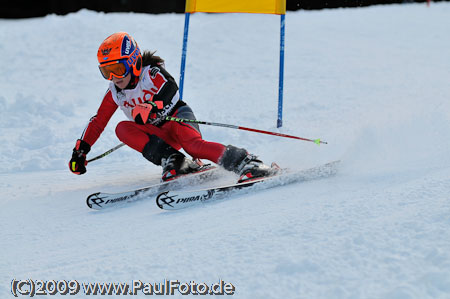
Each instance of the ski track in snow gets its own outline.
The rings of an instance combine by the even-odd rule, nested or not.
[[[106,14],[83,10],[69,15],[17,20],[0,20],[2,73],[0,79],[3,92],[0,98],[0,232],[0,298],[11,298],[11,279],[72,280],[83,282],[161,282],[166,279],[214,283],[221,279],[235,285],[235,298],[450,298],[450,108],[448,104],[450,68],[449,55],[450,3],[433,3],[429,8],[422,4],[393,5],[351,9],[288,12],[286,18],[286,40],[284,125],[279,132],[310,138],[320,138],[330,143],[319,147],[313,144],[229,129],[203,126],[202,131],[206,139],[245,147],[268,163],[275,161],[282,166],[301,169],[338,159],[342,160],[338,174],[333,177],[247,193],[180,211],[168,212],[159,210],[153,200],[143,200],[104,211],[91,211],[85,204],[86,197],[93,192],[119,192],[150,185],[159,181],[160,169],[147,163],[138,152],[123,148],[89,165],[86,175],[74,176],[66,168],[72,149],[90,117],[95,113],[107,84],[98,73],[95,54],[102,39],[116,31],[129,31],[143,49],[155,50],[166,59],[166,68],[178,79],[184,16],[175,14],[151,15],[131,13]],[[227,14],[196,14],[191,17],[184,97],[193,108],[198,119],[275,131],[277,109],[279,16]],[[125,117],[118,110],[90,154],[91,158],[120,143],[114,135],[115,124]],[[216,184],[229,182],[233,175],[218,180]]]

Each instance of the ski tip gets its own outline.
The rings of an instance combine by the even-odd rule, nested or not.
[[[110,206],[109,204],[110,200],[107,199],[108,195],[108,194],[100,192],[99,192],[91,194],[87,197],[86,202],[87,206],[91,209],[96,210],[101,210]],[[126,199],[128,197],[122,197],[121,200],[115,202],[119,202]]]
[[[101,193],[99,192],[91,194],[87,197],[86,202],[87,206],[92,209],[99,209],[95,207],[94,204],[96,204],[95,199],[97,199],[99,194]],[[99,204],[98,206],[100,206]]]

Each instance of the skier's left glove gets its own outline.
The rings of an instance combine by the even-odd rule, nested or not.
[[[79,139],[78,139],[75,147],[73,151],[72,157],[69,163],[69,168],[72,173],[79,175],[84,174],[86,171],[86,164],[87,166],[86,157],[87,153],[90,151],[91,147],[88,143],[83,140]]]
[[[163,102],[161,101],[155,101],[157,102],[150,101],[146,101],[144,102],[136,105],[136,106],[132,111],[132,116],[135,122],[142,125],[147,123],[150,120],[156,119],[157,117],[157,113],[161,112],[163,109]]]

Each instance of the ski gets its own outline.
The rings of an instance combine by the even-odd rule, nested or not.
[[[142,188],[118,193],[109,193],[99,192],[89,195],[86,200],[86,203],[89,208],[96,210],[100,210],[130,202],[132,202],[142,198],[152,196],[170,188],[177,188],[186,185],[201,182],[208,179],[212,179],[216,177],[216,173],[217,167],[208,164],[203,166],[199,171],[190,174],[182,175],[172,180],[159,183]]]
[[[271,176],[256,179],[246,182],[198,190],[188,191],[181,190],[179,191],[171,191],[167,190],[159,193],[156,198],[156,203],[158,207],[164,210],[177,210],[219,199],[228,198],[236,194],[242,194],[242,189],[248,192],[251,190],[261,190],[293,183],[307,181],[329,177],[336,174],[338,165],[340,161],[334,161],[329,163],[304,170],[296,171],[295,170],[283,169],[277,173]]]

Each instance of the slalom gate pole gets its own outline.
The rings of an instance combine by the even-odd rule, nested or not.
[[[281,15],[280,37],[280,55],[279,70],[279,74],[278,103],[278,107],[277,128],[283,127],[282,126],[282,122],[283,100],[283,92],[284,70],[284,59],[285,37],[285,14]]]
[[[106,156],[123,146],[126,144],[122,143],[118,145],[105,152],[102,154],[95,157],[91,159],[86,161],[88,163],[89,163],[93,161],[97,160]]]
[[[186,61],[187,47],[188,37],[189,25],[190,13],[185,13],[185,20],[184,31],[183,40],[182,53],[182,57],[180,71],[179,91],[180,99],[184,98],[183,97],[183,88],[184,84],[185,68]]]
[[[220,123],[209,122],[196,120],[179,118],[168,116],[164,119],[167,121],[172,121],[182,123],[194,123],[198,124],[216,126],[242,130],[248,131],[265,134],[288,138],[290,138],[300,140],[317,143],[315,144],[319,145],[322,144],[326,144],[328,143],[319,139],[311,139],[294,136],[280,133],[267,131],[256,129],[249,128],[235,125],[224,124]]]

